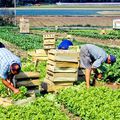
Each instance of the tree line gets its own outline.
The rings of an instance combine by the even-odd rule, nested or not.
[[[57,2],[72,3],[79,3],[94,2],[120,2],[120,0],[15,0],[16,1],[16,5],[19,6],[20,5],[35,4],[45,4],[43,3],[48,4],[53,4]],[[0,7],[13,7],[14,5],[14,0],[4,0],[0,0]]]

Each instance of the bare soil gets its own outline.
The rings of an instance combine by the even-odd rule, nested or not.
[[[68,16],[27,16],[23,17],[29,19],[30,23],[31,28],[32,27],[47,26],[56,26],[71,25],[88,25],[88,24],[92,26],[112,26],[113,24],[113,19],[120,19],[120,16],[76,16],[72,17]],[[19,24],[20,17],[21,16],[17,17],[17,21]]]
[[[116,40],[111,39],[107,40],[104,40],[93,38],[79,37],[75,37],[76,40],[83,42],[96,44],[101,45],[110,46],[108,47],[113,47],[120,48],[120,40],[116,39]]]

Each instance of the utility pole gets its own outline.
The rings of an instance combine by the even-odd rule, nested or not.
[[[14,24],[16,27],[16,0],[14,0]]]

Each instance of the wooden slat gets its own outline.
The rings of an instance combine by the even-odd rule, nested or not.
[[[48,51],[43,49],[36,49],[35,52],[36,54],[40,54],[40,56],[47,56],[48,55]]]
[[[35,72],[20,72],[19,74],[15,75],[15,79],[17,80],[22,79],[35,78],[39,78],[40,74],[41,73]]]
[[[28,56],[29,55],[33,57],[47,57],[48,55],[48,51],[43,49],[39,49],[34,51],[28,52]]]
[[[65,67],[78,68],[79,64],[78,66],[78,63],[74,62],[66,62],[62,61],[64,62],[58,61],[53,61],[49,59],[48,58],[47,64],[48,64],[58,67]]]
[[[68,86],[72,86],[73,84],[73,82],[58,82],[56,83],[54,82],[55,85]]]
[[[55,44],[55,39],[47,39],[49,40],[45,40],[44,39],[43,44]]]
[[[54,49],[55,47],[55,45],[44,45],[44,49]]]
[[[78,62],[78,56],[77,52],[69,50],[50,50],[48,53],[48,59],[55,61],[63,61],[66,62],[64,61],[73,62]]]
[[[51,80],[52,81],[56,82],[65,81],[76,81],[77,79],[77,72],[73,73],[54,73],[50,71],[47,71],[46,78]]]
[[[48,57],[46,56],[44,57],[34,57],[33,56],[32,61],[38,61],[36,60],[41,61],[47,61],[48,59]]]
[[[61,73],[62,72],[58,73],[60,72],[54,73],[48,70],[47,73],[54,77],[76,77],[77,76],[77,72],[65,73],[63,72]]]
[[[65,72],[69,74],[69,72],[73,73],[71,72],[77,72],[77,68],[73,68],[63,67],[62,68],[53,66],[51,65],[47,65],[47,70],[54,72]]]
[[[23,86],[27,86],[25,87],[30,86],[39,86],[40,84],[40,80],[38,79],[34,79],[36,80],[32,80],[22,81],[17,81],[17,87]]]
[[[48,92],[57,92],[58,90],[70,87],[72,85],[56,85],[51,81],[47,79],[45,79],[41,85],[42,90],[44,90]]]
[[[43,39],[49,39],[53,38],[54,39],[55,38],[55,34],[44,34],[43,37]]]

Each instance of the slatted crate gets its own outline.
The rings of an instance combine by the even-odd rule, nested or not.
[[[40,83],[40,79],[39,81],[40,74],[37,72],[20,72],[19,74],[15,75],[14,79],[15,83],[14,81],[14,86],[18,88],[22,86],[24,86],[28,88],[28,90],[33,90],[34,91],[39,89]]]
[[[48,58],[51,60],[55,61],[68,62],[77,62],[78,64],[78,56],[77,52],[69,50],[55,50],[53,49],[49,51],[48,54]]]
[[[78,66],[79,66],[77,62],[73,62],[59,61],[55,61],[48,59],[47,64],[52,66],[56,66],[56,68],[60,67],[58,68],[65,68],[63,67],[71,68],[69,67],[74,68],[78,68]]]
[[[63,72],[61,73],[62,72],[58,73],[60,72],[55,73],[50,71],[47,71],[47,73],[46,78],[52,81],[56,82],[60,82],[60,81],[64,82],[71,81],[73,82],[77,80],[77,72],[73,73],[74,72],[65,73]]]
[[[26,19],[22,17],[21,19],[20,17],[20,24],[19,25],[20,29],[20,33],[29,33],[29,19]]]
[[[60,90],[60,89],[64,89],[69,87],[73,85],[72,81],[71,83],[69,82],[62,83],[64,82],[60,83],[61,82],[57,83],[59,82],[56,83],[51,81],[47,79],[46,79],[42,82],[41,86],[41,90],[49,92],[56,92]]]
[[[48,50],[41,49],[37,49],[37,50],[30,52],[28,52],[28,55],[32,56],[32,59],[34,63],[36,60],[41,61],[43,61],[48,59]]]
[[[44,34],[43,37],[43,45],[44,49],[54,49],[55,47],[55,40],[56,42],[55,34]]]

